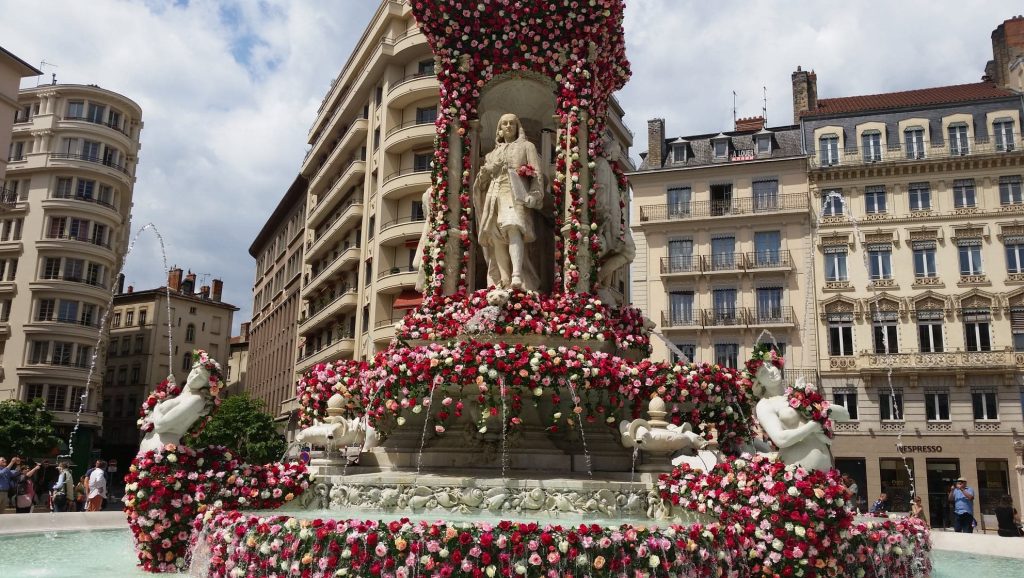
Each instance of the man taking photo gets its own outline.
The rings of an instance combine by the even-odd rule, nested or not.
[[[973,489],[967,486],[967,482],[965,478],[961,477],[956,480],[955,485],[951,487],[948,496],[949,501],[954,504],[954,531],[962,533],[973,533],[974,522],[973,511],[973,502],[975,498],[975,493]]]

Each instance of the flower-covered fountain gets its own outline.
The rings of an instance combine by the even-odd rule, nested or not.
[[[928,572],[928,531],[913,521],[857,522],[847,504],[850,495],[829,462],[830,418],[839,418],[812,386],[784,387],[780,359],[762,347],[741,370],[685,361],[670,364],[649,361],[651,331],[640,311],[620,302],[602,285],[634,256],[626,215],[628,183],[604,139],[608,98],[629,79],[622,29],[623,0],[411,0],[412,10],[436,57],[441,93],[431,188],[424,194],[429,220],[421,246],[423,304],[404,318],[392,345],[368,361],[340,361],[317,366],[298,383],[305,442],[322,449],[311,463],[317,475],[311,491],[291,502],[327,512],[244,513],[238,499],[204,500],[194,533],[177,533],[155,557],[190,540],[198,555],[192,573],[219,576],[835,576],[911,576]],[[275,484],[306,487],[300,467],[273,465],[271,475],[233,464],[224,456],[217,462],[243,497],[281,503]],[[169,446],[139,455],[142,471],[181,451]],[[151,548],[152,525],[168,523],[140,515],[139,548]],[[763,430],[781,453],[751,455]],[[200,454],[189,451],[189,462],[199,466]]]

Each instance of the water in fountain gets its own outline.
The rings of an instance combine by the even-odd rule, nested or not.
[[[824,218],[827,207],[835,200],[842,206],[842,214],[846,216],[853,229],[854,239],[859,242],[862,248],[863,264],[870,277],[868,286],[874,298],[870,301],[870,317],[873,324],[879,317],[878,305],[880,300],[878,287],[874,278],[870,274],[871,269],[868,253],[864,250],[865,242],[863,234],[859,227],[859,222],[850,211],[845,198],[840,192],[833,190],[826,194],[818,219]],[[901,451],[904,428],[901,423],[897,433],[896,450],[901,456],[910,481],[909,489],[911,500],[916,493],[916,480],[905,453]],[[893,381],[894,359],[888,356],[884,362],[886,369],[886,378],[891,399],[895,399],[897,394]],[[893,421],[902,422],[901,408],[897,404],[893,403],[891,408]],[[890,346],[887,331],[881,331],[882,344],[885,355],[889,356]],[[817,235],[820,235],[820,226],[817,226]]]
[[[586,420],[581,418],[582,414],[582,409],[579,404],[580,400],[575,385],[571,379],[568,382],[574,406],[572,419],[578,424],[586,462],[587,466],[587,471],[590,478],[593,479],[593,468],[592,459],[587,444],[584,424]]]
[[[508,435],[508,408],[506,396],[506,391],[504,379],[500,379],[499,383],[500,387],[500,394],[502,402],[502,420],[501,443],[501,474],[503,480],[507,480],[507,473],[509,458],[507,449]]]
[[[430,412],[434,406],[434,395],[440,385],[441,376],[438,376],[431,385],[430,395],[428,397],[428,404],[425,410],[427,414],[424,419],[424,421],[419,451],[417,457],[416,472],[418,476],[421,472],[423,453],[426,444],[427,434],[427,428],[430,421]]]
[[[68,435],[68,449],[66,454],[60,454],[58,458],[72,458],[74,454],[74,439],[80,427],[82,414],[87,407],[100,349],[109,329],[106,322],[109,319],[117,289],[117,280],[124,271],[128,256],[131,254],[140,235],[147,230],[152,230],[159,242],[163,267],[165,274],[169,269],[167,263],[166,247],[162,235],[153,223],[148,223],[135,233],[121,261],[121,266],[116,274],[112,278],[110,293],[105,309],[99,323],[100,330],[91,356],[84,389],[80,396],[78,408],[76,412],[74,425]],[[168,367],[173,367],[173,344],[171,335],[170,288],[165,286],[167,297],[166,301],[168,326]]]

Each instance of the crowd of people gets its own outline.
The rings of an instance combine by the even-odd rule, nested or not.
[[[108,493],[107,488],[106,463],[100,460],[82,476],[76,479],[69,463],[61,461],[54,463],[44,461],[29,465],[18,456],[14,456],[9,461],[4,457],[0,457],[0,514],[15,513],[28,513],[45,511],[60,512],[89,511],[102,511],[106,506]]]

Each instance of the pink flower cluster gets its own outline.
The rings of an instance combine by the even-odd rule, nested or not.
[[[306,426],[326,415],[326,400],[337,392],[349,399],[350,415],[365,413],[383,435],[411,413],[431,412],[441,434],[448,420],[462,413],[458,403],[444,405],[441,395],[434,395],[435,388],[462,389],[490,416],[504,415],[512,432],[521,425],[520,412],[524,403],[538,403],[543,397],[557,408],[565,394],[575,389],[568,411],[547,427],[557,430],[560,424],[575,425],[571,420],[617,424],[620,419],[639,417],[645,400],[658,393],[672,409],[668,419],[677,425],[688,421],[709,439],[716,430],[720,446],[728,451],[750,435],[746,417],[751,415],[750,383],[737,370],[706,364],[669,364],[632,360],[578,346],[551,347],[469,341],[449,344],[433,343],[424,346],[394,348],[378,353],[371,364],[344,360],[316,367],[299,381],[297,393],[302,411],[301,423]]]
[[[420,339],[437,340],[454,338],[470,329],[473,321],[478,319],[480,326],[472,328],[475,332],[492,333],[499,335],[542,335],[577,340],[604,341],[614,343],[620,350],[634,350],[646,355],[650,353],[650,334],[640,310],[632,307],[614,308],[608,306],[595,296],[583,293],[563,293],[550,296],[518,290],[508,290],[508,300],[494,319],[479,314],[489,305],[487,297],[490,290],[484,289],[468,295],[437,295],[426,298],[419,308],[410,311],[397,327],[399,339]]]
[[[815,384],[807,383],[801,386],[788,386],[785,391],[785,396],[788,400],[790,406],[809,421],[817,421],[821,426],[826,436],[831,440],[834,436],[834,424],[830,417],[830,402],[823,397]]]
[[[810,471],[763,456],[745,455],[715,466],[707,474],[684,465],[661,477],[659,482],[662,498],[676,505],[712,516],[723,524],[740,529],[740,544],[752,561],[752,576],[915,576],[918,569],[928,567],[929,534],[926,527],[917,519],[891,521],[884,525],[855,524],[853,512],[848,505],[851,495],[835,469],[829,472]]]
[[[241,508],[264,509],[277,508],[303,492],[310,485],[305,465],[297,463],[252,466],[239,461],[227,448],[214,446],[197,451],[187,447],[169,444],[158,452],[150,451],[135,458],[125,478],[124,509],[135,540],[140,567],[149,572],[180,572],[185,565],[196,517],[211,506],[226,510]]]

